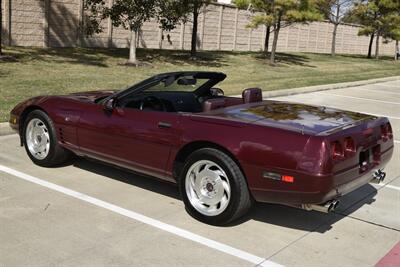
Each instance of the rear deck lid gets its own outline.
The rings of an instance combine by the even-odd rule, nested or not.
[[[261,102],[222,109],[220,112],[216,112],[212,115],[239,120],[258,125],[262,125],[294,131],[313,135],[329,133],[345,128],[351,127],[368,120],[373,120],[377,117],[358,113],[319,106],[313,106],[301,104],[275,101],[265,101]]]

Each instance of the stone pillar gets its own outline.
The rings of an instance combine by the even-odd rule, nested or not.
[[[248,51],[251,51],[251,43],[252,29],[249,29],[248,32]]]
[[[161,49],[162,49],[163,35],[163,31],[159,26],[158,31],[158,48]]]
[[[3,35],[4,39],[3,38],[3,43],[9,45],[7,46],[11,46],[12,44],[12,38],[11,19],[11,0],[3,0],[3,8],[2,6],[3,12],[3,26],[5,30],[5,34]]]
[[[49,37],[50,32],[49,31],[49,27],[50,9],[50,0],[44,0],[44,8],[43,27],[43,47],[45,47],[46,48],[50,46]]]
[[[206,14],[207,12],[205,7],[203,10],[202,17],[201,28],[200,45],[200,49],[203,50],[204,48],[203,44],[204,44],[205,25],[206,18]]]
[[[234,30],[233,42],[233,46],[232,50],[236,50],[237,34],[238,17],[238,15],[239,10],[237,7],[235,10],[235,15]]]
[[[107,33],[108,41],[107,46],[108,48],[112,48],[113,46],[113,28],[112,21],[110,17],[108,17],[107,20]],[[114,2],[114,0],[108,0],[108,7],[111,8],[113,6]],[[82,1],[84,0],[79,0]],[[83,19],[83,16],[82,17]]]
[[[217,41],[217,50],[220,50],[221,48],[221,40],[222,28],[223,12],[224,8],[221,4],[219,12],[218,34]]]
[[[183,50],[184,50],[184,37],[185,25],[182,21],[180,31],[180,49]]]

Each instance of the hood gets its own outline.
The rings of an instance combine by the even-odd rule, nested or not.
[[[258,125],[274,127],[313,135],[332,132],[346,127],[350,127],[364,121],[376,119],[376,117],[368,115],[319,106],[313,106],[301,104],[275,101],[265,101],[261,102],[231,107],[210,112],[211,116],[245,122]]]
[[[116,92],[116,90],[106,90],[102,91],[91,91],[74,93],[64,96],[65,97],[83,101],[90,101],[92,102],[99,98],[106,97]]]

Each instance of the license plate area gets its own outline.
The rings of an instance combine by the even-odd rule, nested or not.
[[[380,149],[380,145],[376,145],[376,146],[371,147],[360,152],[359,157],[359,163],[360,173],[364,172],[372,168],[380,163],[380,155],[381,157]]]

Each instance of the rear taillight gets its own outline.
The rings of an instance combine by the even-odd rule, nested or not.
[[[346,156],[348,156],[352,155],[356,152],[356,148],[354,140],[350,137],[346,137],[344,141],[344,151]]]
[[[387,123],[383,125],[381,125],[381,138],[385,141],[389,140],[387,139],[392,139],[393,137],[393,133],[392,128],[390,124],[391,123]]]
[[[344,154],[344,152],[343,147],[339,141],[336,141],[331,143],[331,148],[332,158],[335,159],[339,159],[343,158]]]
[[[389,139],[392,139],[393,137],[393,132],[392,127],[390,123],[388,123],[386,124],[387,130],[387,131]]]

